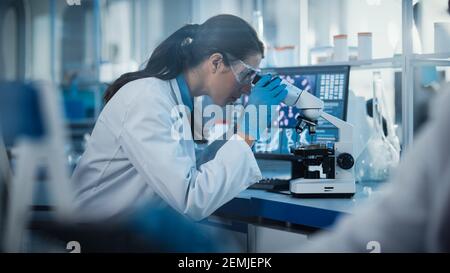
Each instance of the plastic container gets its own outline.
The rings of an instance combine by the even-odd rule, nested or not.
[[[333,47],[329,46],[325,47],[317,47],[310,49],[310,56],[311,64],[314,65],[323,63],[327,63],[331,61],[332,61],[333,53]]]
[[[372,33],[368,32],[361,32],[359,33],[358,34],[358,60],[368,60],[372,59]]]
[[[336,35],[333,37],[334,43],[334,56],[333,60],[337,62],[347,62],[349,59],[348,41],[347,36],[346,34],[342,34],[340,35]]]

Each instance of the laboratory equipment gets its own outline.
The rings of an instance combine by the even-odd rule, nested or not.
[[[7,200],[8,189],[10,184],[11,172],[7,151],[5,145],[4,145],[2,136],[0,131],[0,252],[2,251],[3,241],[3,237],[5,225],[6,212]]]
[[[274,178],[264,178],[262,179],[256,183],[249,186],[249,189],[254,189],[270,191],[289,191],[290,181],[290,179]]]
[[[386,101],[384,98],[384,86],[383,81],[379,72],[374,72],[373,87],[373,99],[371,104],[372,108],[368,113],[372,114],[373,128],[373,132],[364,149],[356,161],[356,179],[361,182],[366,181],[383,181],[387,180],[392,170],[398,165],[400,158],[400,146],[399,139],[395,132],[392,121],[392,117],[386,106]]]
[[[336,143],[330,145],[323,143],[304,145],[294,148],[292,152],[299,160],[295,174],[290,184],[290,191],[295,195],[301,197],[331,196],[334,197],[349,197],[353,196],[356,190],[354,173],[353,142],[353,126],[348,123],[322,111],[316,120],[320,117],[328,121],[338,129],[339,139]],[[309,134],[315,134],[315,127],[317,122],[309,116],[299,117],[298,133],[307,128]]]
[[[328,63],[332,60],[333,54],[333,47],[331,46],[322,46],[320,47],[315,47],[310,49],[309,52],[309,59],[311,60],[311,64],[313,65],[317,65],[321,63]]]
[[[337,62],[347,62],[349,59],[349,51],[348,46],[347,35],[343,34],[339,35],[335,35],[333,38],[334,42],[334,55],[333,60]]]
[[[354,164],[352,140],[353,136],[353,126],[350,124],[334,116],[324,112],[324,101],[310,93],[306,88],[301,89],[292,84],[283,78],[282,84],[285,84],[288,92],[284,102],[287,106],[291,106],[300,109],[302,114],[297,116],[296,131],[299,134],[306,130],[311,135],[315,135],[319,119],[321,118],[327,121],[337,129],[338,135],[338,140],[334,143],[316,143],[301,145],[291,150],[297,163],[292,165],[297,168],[293,172],[294,176],[290,182],[290,190],[292,194],[301,197],[332,196],[342,196],[346,197],[351,196],[355,193],[355,182],[353,168]],[[261,77],[255,77],[254,83],[258,81]]]
[[[370,32],[361,32],[359,33],[358,34],[358,60],[368,60],[372,59],[372,33]]]
[[[268,73],[276,75],[302,90],[305,90],[322,100],[324,104],[324,111],[345,121],[347,117],[349,73],[351,67],[347,66],[311,66],[309,67],[301,67],[271,68],[263,69],[263,73]],[[292,147],[292,141],[296,142],[300,140],[304,144],[311,143],[311,136],[305,132],[300,135],[290,133],[294,130],[297,123],[297,118],[301,113],[300,109],[296,107],[290,106],[285,103],[280,103],[278,110],[279,114],[277,128],[272,127],[271,130],[279,131],[279,150],[255,150],[257,157],[260,152],[269,152],[272,154],[290,154],[290,147]],[[316,132],[315,137],[317,141],[326,142],[336,142],[338,138],[337,128],[322,118],[316,126]],[[264,147],[264,140],[259,140],[255,143],[255,147]]]
[[[66,165],[66,157],[64,151],[64,139],[66,135],[63,124],[61,110],[58,106],[59,99],[58,94],[50,85],[43,83],[26,84],[16,83],[2,83],[0,87],[0,122],[2,129],[2,135],[7,146],[14,145],[16,151],[15,155],[14,174],[11,178],[11,182],[8,189],[8,197],[4,238],[4,248],[6,252],[20,252],[25,239],[30,214],[29,209],[33,204],[33,191],[40,168],[47,167],[49,196],[52,203],[52,209],[56,214],[58,220],[68,220],[72,215],[72,206],[73,202],[72,193],[69,186],[69,173]]]

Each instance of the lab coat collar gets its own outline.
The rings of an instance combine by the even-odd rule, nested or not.
[[[187,106],[190,110],[192,113],[193,109],[193,99],[191,95],[190,91],[184,76],[183,73],[180,73],[176,78],[177,83],[180,91],[181,97],[183,104]]]

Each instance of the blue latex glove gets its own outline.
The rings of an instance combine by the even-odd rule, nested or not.
[[[273,105],[277,105],[284,100],[287,95],[287,90],[285,89],[286,85],[281,83],[281,78],[277,77],[272,80],[272,76],[269,74],[262,77],[256,84],[251,91],[247,105],[269,105],[267,106]]]
[[[278,77],[272,80],[272,75],[265,75],[258,81],[251,91],[246,108],[253,105],[258,110],[258,106],[265,105],[267,106],[267,113],[268,115],[265,123],[260,123],[260,118],[254,116],[252,111],[245,112],[243,117],[238,125],[238,131],[256,140],[272,121],[270,114],[270,110],[271,106],[280,104],[284,100],[287,95],[286,85],[281,83],[281,79]]]

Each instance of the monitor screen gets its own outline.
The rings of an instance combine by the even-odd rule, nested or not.
[[[269,73],[279,76],[301,89],[309,92],[318,97],[324,101],[324,111],[343,120],[346,120],[348,97],[349,74],[350,70],[350,66],[310,66],[308,67],[270,68],[263,69],[263,73]],[[298,140],[297,137],[303,137],[305,142],[311,141],[309,135],[305,134],[298,136],[295,132],[295,127],[297,123],[297,117],[301,114],[298,109],[281,103],[279,106],[278,124],[281,129],[277,141],[281,143],[279,151],[288,151],[287,147],[281,147]],[[338,133],[336,128],[331,124],[323,119],[318,120],[316,140],[320,142],[334,142],[338,140]]]

